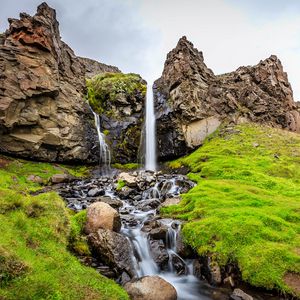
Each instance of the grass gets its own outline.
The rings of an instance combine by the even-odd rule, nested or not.
[[[137,163],[130,163],[124,164],[116,163],[112,165],[112,167],[117,169],[124,170],[136,170],[140,168],[141,166],[141,164]]]
[[[114,282],[100,275],[93,269],[84,266],[67,250],[72,247],[83,252],[87,251],[85,242],[81,236],[82,228],[86,218],[84,212],[73,215],[66,209],[63,200],[55,193],[46,193],[35,196],[30,195],[30,191],[41,188],[40,184],[27,181],[28,175],[38,175],[47,182],[51,176],[65,169],[53,165],[13,160],[9,161],[1,157],[0,178],[0,222],[1,226],[0,245],[0,299],[6,300],[23,299],[33,300],[48,299],[54,300],[75,299],[128,299],[126,292]]]
[[[222,265],[232,262],[237,263],[241,271],[243,280],[255,286],[271,289],[275,288],[284,293],[294,293],[293,289],[284,280],[284,275],[290,273],[300,273],[300,258],[299,254],[300,244],[300,136],[289,132],[251,124],[244,124],[235,127],[232,131],[221,130],[207,139],[203,146],[190,155],[170,163],[171,167],[178,168],[183,165],[189,167],[191,172],[188,177],[197,182],[197,186],[184,195],[181,204],[161,209],[164,215],[179,218],[187,221],[183,228],[183,234],[186,242],[192,246],[201,255],[210,255]]]
[[[136,74],[131,73],[127,74],[119,73],[104,73],[87,80],[88,95],[88,99],[90,104],[94,111],[101,115],[104,111],[108,115],[110,107],[108,103],[113,103],[120,95],[124,95],[127,97],[135,97],[135,95],[139,93],[145,96],[146,94],[146,85],[140,76]]]

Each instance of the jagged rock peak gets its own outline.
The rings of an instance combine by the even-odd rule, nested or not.
[[[300,117],[298,105],[293,101],[293,92],[287,76],[279,59],[273,55],[254,66],[243,66],[232,72],[216,76],[204,63],[203,56],[186,37],[182,37],[175,48],[168,54],[162,75],[154,84],[154,93],[157,121],[158,152],[161,158],[169,159],[183,155],[200,145],[206,136],[212,132],[224,121],[237,123],[241,120],[246,120],[300,132]]]
[[[206,66],[204,62],[203,53],[197,50],[191,42],[184,36],[179,39],[176,47],[168,53],[161,79],[165,82],[165,87],[164,91],[168,92],[177,86],[187,78],[197,78],[201,76],[203,81],[207,81],[214,76],[213,72]],[[156,85],[160,85],[159,83]]]

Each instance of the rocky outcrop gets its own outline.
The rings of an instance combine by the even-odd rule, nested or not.
[[[204,63],[203,54],[193,47],[193,44],[184,37],[179,40],[177,47],[168,54],[161,78],[154,83],[154,93],[157,121],[158,152],[161,159],[168,159],[181,156],[201,145],[206,136],[215,131],[222,122],[227,121],[236,123],[243,120],[262,123],[294,131],[300,132],[300,117],[298,108],[293,99],[293,93],[286,74],[279,59],[275,55],[251,67],[241,67],[231,73],[216,76]]]
[[[126,283],[124,287],[127,292],[132,300],[177,300],[177,293],[175,288],[169,283],[160,277],[158,276],[145,276],[133,282]]]
[[[89,101],[94,111],[99,114],[101,121],[101,128],[106,137],[106,141],[111,149],[112,161],[121,163],[138,162],[141,136],[143,126],[145,97],[146,93],[146,83],[138,74],[106,73],[95,77],[88,81]]]
[[[96,132],[92,125],[92,115],[84,100],[85,90],[85,69],[72,50],[61,40],[55,11],[44,3],[38,7],[36,15],[32,17],[24,13],[20,14],[20,19],[9,19],[9,28],[0,40],[0,147],[2,152],[24,157],[48,161],[78,161],[93,162],[97,160],[97,151],[91,151],[96,145]]]
[[[84,65],[85,69],[85,77],[89,79],[93,77],[102,73],[121,73],[121,72],[117,67],[104,64],[94,60],[88,58],[78,57],[79,61]]]

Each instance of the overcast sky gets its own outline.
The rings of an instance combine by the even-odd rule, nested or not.
[[[242,65],[253,65],[273,54],[280,58],[292,84],[295,100],[300,100],[300,0],[124,0],[86,0],[82,1],[66,0],[48,0],[48,4],[56,9],[62,37],[73,49],[77,55],[93,58],[105,63],[118,66],[122,71],[140,73],[146,79],[151,81],[159,77],[162,71],[166,55],[174,47],[181,36],[186,35],[199,50],[203,51],[206,64],[217,74],[233,71]],[[43,1],[33,0],[0,0],[1,7],[0,16],[0,30],[4,31],[8,25],[6,19],[10,17],[18,17],[19,12],[24,11],[34,15],[37,5]]]

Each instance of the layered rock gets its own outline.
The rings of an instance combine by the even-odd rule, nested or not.
[[[216,76],[204,63],[203,54],[193,47],[193,44],[184,37],[179,40],[177,47],[168,54],[161,78],[154,83],[154,90],[157,124],[158,151],[161,159],[168,159],[180,156],[201,145],[206,136],[214,132],[223,121],[229,121],[238,122],[245,119],[250,121],[262,123],[294,131],[300,131],[300,117],[297,105],[293,99],[293,93],[286,74],[279,59],[274,55],[252,67],[241,67],[231,73]]]
[[[82,63],[77,58],[72,50],[61,40],[55,11],[44,3],[38,7],[36,15],[32,17],[24,13],[20,14],[20,19],[9,19],[9,28],[0,40],[0,143],[2,152],[29,158],[50,161],[85,161],[92,162],[98,159],[91,150],[96,146],[96,132],[92,125],[92,115],[84,100],[85,90],[85,69]]]
[[[85,68],[85,77],[89,79],[99,74],[104,73],[121,73],[121,72],[117,67],[109,65],[104,64],[94,60],[88,58],[78,57],[78,58]]]

